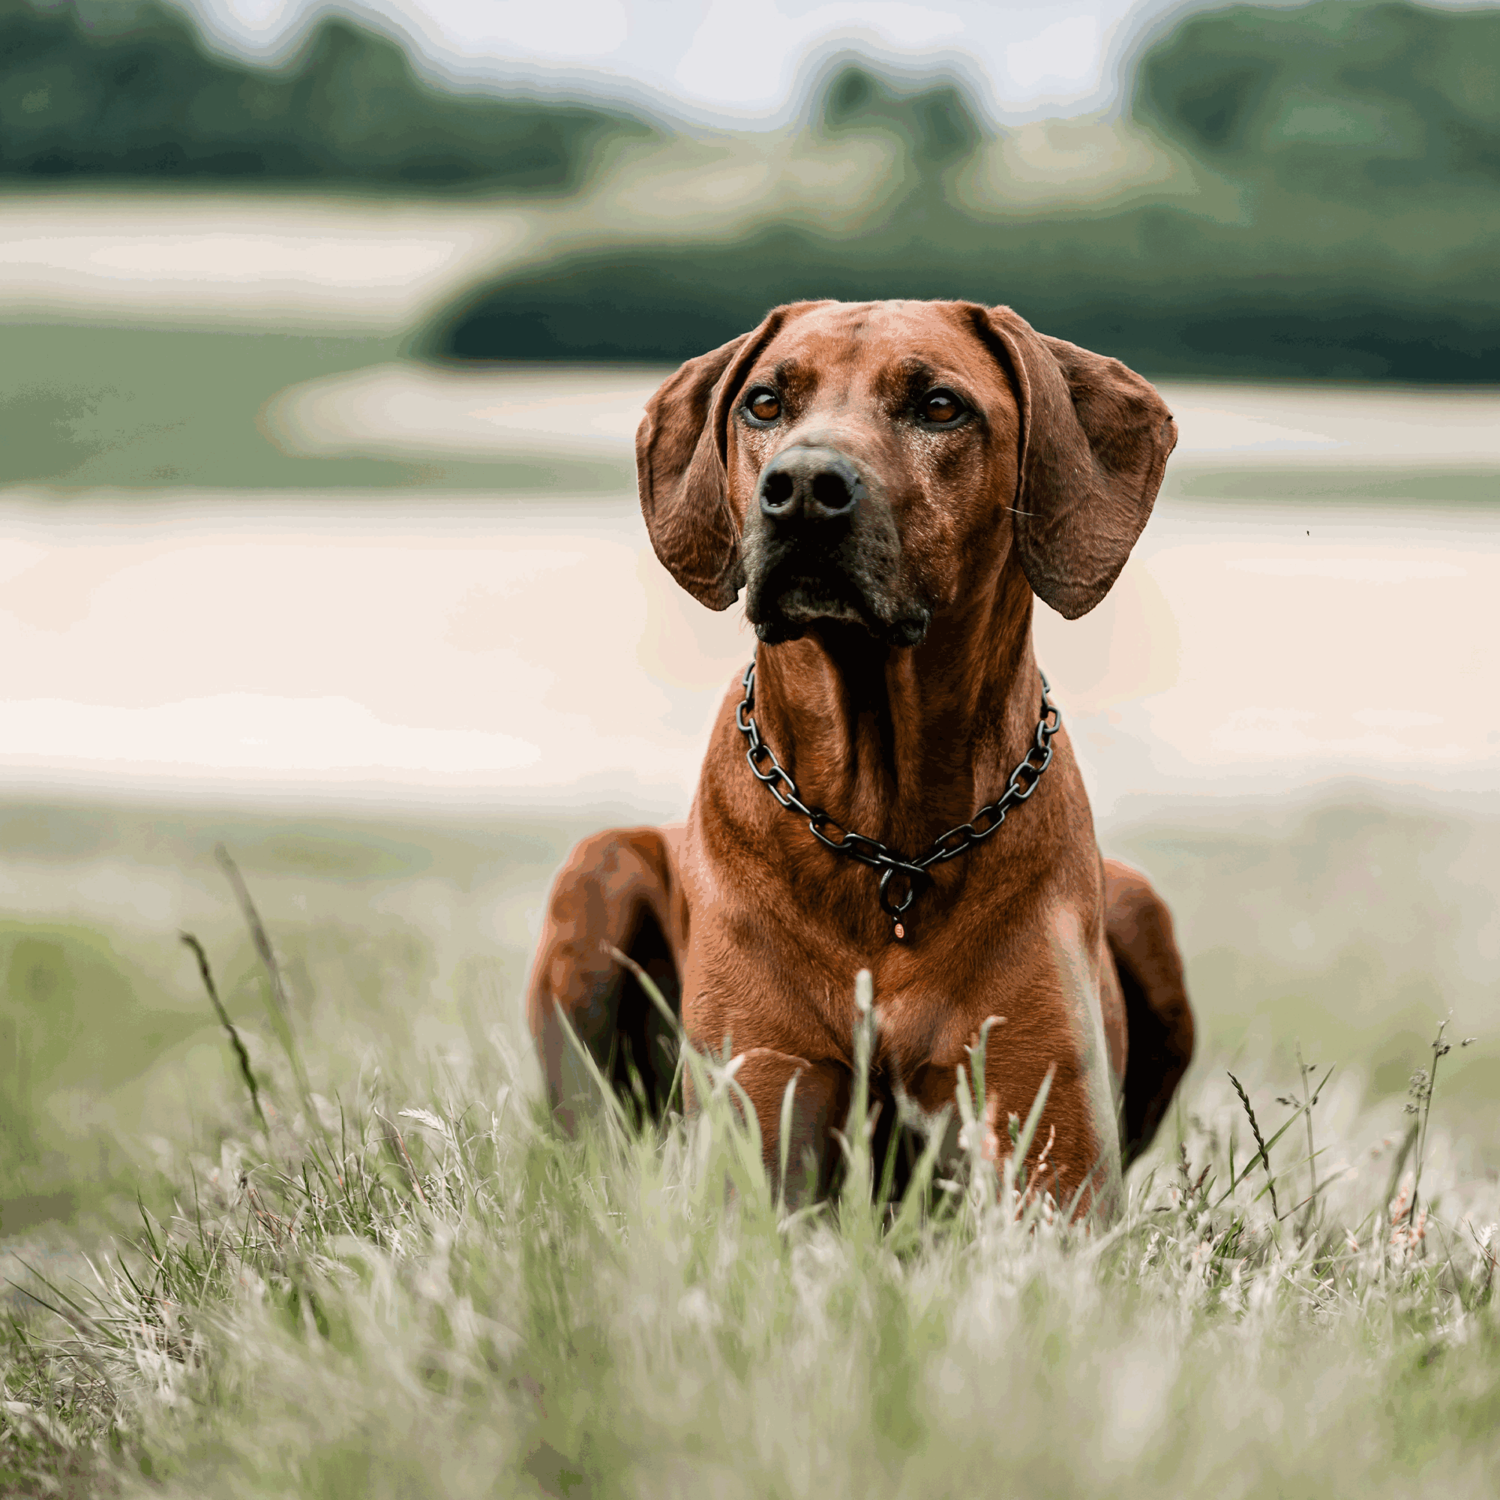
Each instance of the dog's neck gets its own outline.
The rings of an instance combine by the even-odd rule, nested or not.
[[[805,802],[822,808],[843,825],[914,855],[1004,791],[1012,771],[1034,740],[1041,704],[1041,682],[1031,642],[1032,591],[1013,557],[988,587],[935,614],[923,643],[913,648],[888,648],[854,627],[812,632],[798,640],[758,649],[754,714],[762,734],[792,775]]]

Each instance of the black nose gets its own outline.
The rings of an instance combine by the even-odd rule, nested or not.
[[[866,492],[858,471],[849,460],[830,448],[802,446],[789,448],[772,460],[762,472],[758,488],[761,514],[776,524],[815,523],[850,517]]]

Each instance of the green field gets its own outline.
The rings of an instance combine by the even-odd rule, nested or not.
[[[240,331],[13,323],[0,328],[0,485],[35,485],[58,497],[95,487],[161,497],[183,489],[231,489],[254,492],[344,490],[407,495],[413,487],[490,493],[629,489],[632,473],[626,465],[563,455],[527,455],[495,461],[413,460],[357,456],[313,456],[290,451],[258,419],[270,399],[297,383],[364,368],[400,357],[404,340],[397,335]]]
[[[0,1237],[10,1291],[0,1468],[6,1492],[400,1495],[732,1492],[736,1495],[1133,1492],[1394,1493],[1442,1485],[1481,1495],[1500,1452],[1500,1348],[1483,1227],[1498,1218],[1493,908],[1484,884],[1500,850],[1500,823],[1352,797],[1312,803],[1163,808],[1106,836],[1106,847],[1149,868],[1175,906],[1203,1028],[1199,1057],[1159,1147],[1130,1174],[1131,1213],[1115,1233],[1082,1239],[994,1208],[994,1174],[973,1161],[898,1214],[871,1214],[860,1198],[799,1219],[779,1213],[726,1106],[699,1125],[638,1137],[600,1125],[583,1144],[560,1142],[540,1122],[518,1004],[530,929],[554,860],[589,819],[455,824],[24,804],[0,812],[0,865],[12,914],[0,931],[0,1098],[7,1144]],[[1417,1158],[1401,1155],[1411,1077],[1450,1006],[1454,1049],[1439,1064],[1420,1187],[1424,1237],[1392,1245],[1389,1202]],[[213,847],[222,841],[238,860],[273,939],[289,998],[292,1055]],[[200,936],[266,1102],[263,1127],[177,929]],[[1294,1120],[1271,1151],[1281,1218],[1276,1221],[1227,1067],[1246,1084],[1265,1135]],[[1310,1207],[1307,1128],[1276,1096],[1301,1098],[1297,1050],[1329,1082],[1311,1114],[1319,1195]]]

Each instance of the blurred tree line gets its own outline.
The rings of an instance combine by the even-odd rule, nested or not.
[[[1242,5],[1180,16],[1144,39],[1125,70],[1123,129],[1149,141],[1171,168],[1153,184],[1093,182],[1039,205],[993,165],[1013,132],[994,132],[960,81],[886,78],[857,61],[827,70],[810,93],[798,148],[835,154],[860,141],[878,144],[891,164],[882,179],[808,204],[768,199],[759,212],[684,227],[642,212],[627,234],[601,228],[597,242],[507,273],[448,307],[420,339],[423,351],[441,358],[679,359],[752,327],[772,304],[805,297],[940,296],[1011,302],[1043,329],[1119,355],[1151,371],[1500,382],[1500,9],[1432,9],[1398,0],[1315,0],[1295,8]],[[670,155],[672,130],[631,112],[481,89],[460,93],[425,80],[398,41],[327,14],[285,63],[257,66],[209,53],[185,16],[161,0],[0,0],[0,177],[45,180],[119,177],[297,181],[417,190],[479,186],[540,193],[578,188],[607,140],[632,135]],[[633,172],[658,170],[637,153]]]
[[[1492,193],[1500,187],[1500,10],[1437,10],[1411,4],[1323,2],[1291,10],[1242,7],[1192,16],[1138,58],[1134,78],[1132,113],[1236,178],[1323,200],[1370,202],[1394,192],[1419,194],[1426,204],[1443,205],[1453,194]]]
[[[596,146],[613,134],[655,135],[654,125],[619,110],[501,95],[494,90],[463,93],[437,88],[419,75],[401,44],[335,15],[321,18],[294,56],[279,66],[257,66],[210,53],[186,15],[153,0],[0,0],[0,175],[36,180],[117,178],[306,181],[406,188],[498,185],[535,192],[576,187]]]
[[[1364,0],[1316,0],[1294,9],[1246,5],[1189,15],[1145,41],[1125,72],[1125,126],[1151,135],[1177,166],[1154,191],[1082,194],[1039,211],[1018,194],[977,204],[962,184],[987,134],[960,83],[906,86],[853,64],[833,73],[813,98],[807,129],[832,141],[856,132],[882,137],[898,148],[894,190],[835,232],[811,214],[784,213],[739,236],[612,245],[514,272],[461,300],[430,329],[428,349],[446,358],[555,357],[679,359],[713,346],[754,325],[770,305],[802,297],[955,297],[1013,304],[1039,327],[1159,373],[1500,383],[1500,9],[1446,10]]]

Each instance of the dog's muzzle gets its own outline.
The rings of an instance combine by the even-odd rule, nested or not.
[[[870,484],[859,465],[837,449],[819,445],[794,445],[777,454],[762,471],[755,492],[756,510],[746,531],[747,606],[759,638],[769,644],[795,638],[822,621],[858,625],[895,645],[915,645],[924,635],[930,612],[904,596],[899,538],[890,509],[878,486]]]

